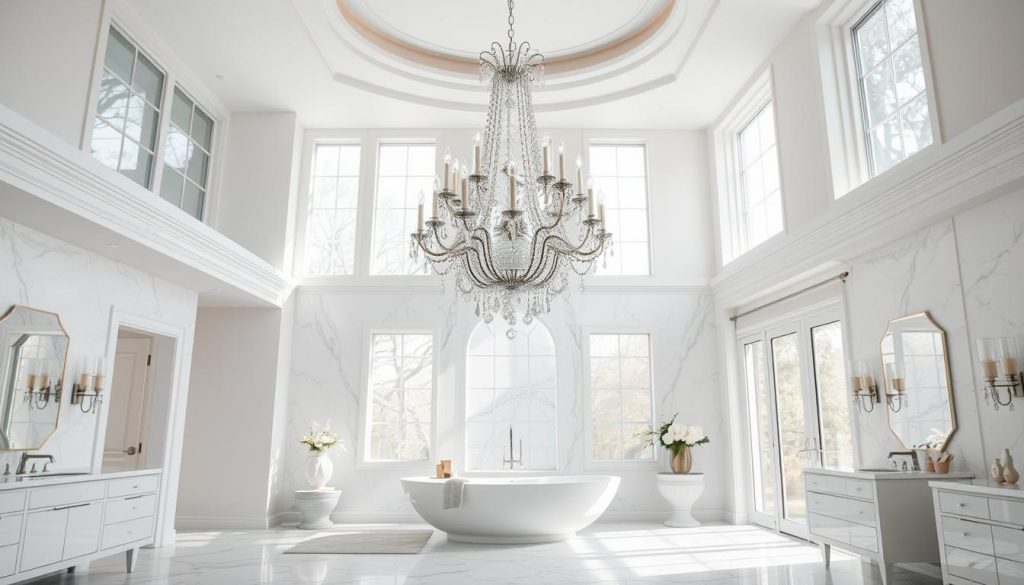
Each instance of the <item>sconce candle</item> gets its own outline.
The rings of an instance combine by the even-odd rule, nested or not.
[[[996,411],[1002,406],[1008,406],[1013,410],[1013,397],[1024,397],[1024,374],[1020,369],[1020,355],[1016,339],[1012,338],[981,338],[977,340],[978,358],[981,366],[982,374],[986,384],[983,390],[986,402],[991,403]],[[1007,388],[1007,399],[1003,401],[1000,394],[1002,388]]]

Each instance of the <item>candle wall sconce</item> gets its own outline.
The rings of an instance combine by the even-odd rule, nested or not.
[[[77,404],[82,413],[94,413],[102,401],[102,391],[105,387],[105,378],[103,372],[103,357],[88,357],[83,359],[82,371],[79,377],[79,382],[74,385],[70,404]]]
[[[998,411],[1002,406],[1008,406],[1010,410],[1014,410],[1013,397],[1024,397],[1024,374],[1021,370],[1019,348],[1015,338],[981,338],[977,340],[978,356],[980,362],[985,385],[983,389],[986,403],[992,404],[993,408]],[[1006,400],[1002,399],[1001,389],[1006,389]]]
[[[888,407],[892,412],[897,413],[901,411],[906,404],[907,399],[906,394],[906,380],[902,363],[897,362],[884,364],[887,375],[886,401]]]
[[[880,398],[877,385],[868,368],[866,360],[859,360],[850,366],[853,373],[851,377],[851,386],[853,399],[860,411],[867,413],[873,412],[875,404],[880,402]]]
[[[22,400],[31,409],[43,410],[52,404],[59,404],[62,394],[62,384],[59,376],[53,374],[58,364],[54,364],[53,360],[43,359],[35,359],[26,364],[27,371],[24,382],[25,388]]]

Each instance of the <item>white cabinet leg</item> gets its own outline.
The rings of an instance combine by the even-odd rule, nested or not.
[[[830,558],[831,546],[824,543],[819,544],[825,567],[830,567]]]
[[[879,567],[882,585],[887,585],[890,581],[889,576],[894,567],[893,564],[879,562]]]
[[[137,563],[139,552],[138,548],[126,550],[126,569],[128,573],[134,572]]]

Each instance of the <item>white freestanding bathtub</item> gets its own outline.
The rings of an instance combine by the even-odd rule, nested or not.
[[[424,520],[439,530],[446,532],[449,540],[478,543],[513,544],[551,542],[565,540],[592,523],[605,511],[618,489],[620,478],[614,475],[517,478],[471,478],[464,488],[461,508],[443,509],[444,479],[410,477],[401,480],[415,510]]]

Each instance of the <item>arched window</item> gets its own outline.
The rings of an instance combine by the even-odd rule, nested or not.
[[[506,335],[507,326],[503,322],[481,323],[473,330],[467,350],[466,418],[467,470],[492,471],[510,468],[509,459],[522,459],[511,467],[516,470],[555,470],[557,466],[556,447],[556,373],[554,341],[547,327],[536,320],[525,326],[520,317],[517,335],[510,340]],[[514,448],[513,456],[509,453],[510,429]]]

